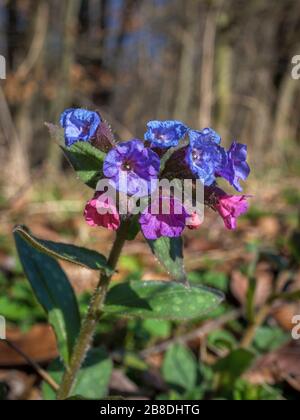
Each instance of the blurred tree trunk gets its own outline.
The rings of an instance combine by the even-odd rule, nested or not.
[[[195,74],[195,70],[194,66],[196,58],[198,46],[197,44],[199,28],[199,0],[185,0],[184,5],[183,15],[184,21],[184,26],[181,30],[178,37],[181,41],[182,46],[181,49],[181,55],[179,69],[177,96],[175,99],[175,105],[174,118],[191,123],[190,107],[194,93]]]
[[[46,0],[41,0],[36,11],[33,21],[33,32],[30,46],[26,55],[14,75],[15,81],[18,86],[24,89],[27,87],[28,92],[20,103],[15,112],[13,121],[9,108],[7,108],[7,117],[11,123],[11,132],[6,169],[7,176],[10,181],[8,188],[12,194],[29,181],[30,175],[30,149],[32,145],[33,137],[34,133],[32,119],[34,114],[35,104],[40,101],[39,90],[39,82],[43,68],[43,49],[45,44],[48,22],[49,8]]]
[[[41,128],[45,120],[57,122],[62,109],[71,106],[86,106],[103,108],[108,118],[112,118],[126,139],[131,131],[143,135],[146,120],[178,118],[198,129],[213,124],[228,144],[234,138],[249,145],[250,156],[255,163],[280,160],[288,148],[294,147],[294,139],[299,135],[300,125],[297,111],[300,102],[299,83],[291,79],[289,73],[291,56],[299,53],[300,21],[300,3],[292,0],[282,2],[237,0],[169,0],[161,1],[125,0],[113,2],[106,0],[69,0],[61,1],[11,0],[4,3],[3,45],[8,51],[8,79],[3,85],[1,127],[3,135],[1,155],[2,162],[11,166],[10,173],[18,176],[17,168],[22,168],[20,178],[26,178],[30,166],[50,161],[55,172],[61,167],[61,154],[55,143],[45,149],[43,141],[49,142],[46,130]],[[50,10],[50,24],[47,32],[47,20],[41,16],[43,6]],[[13,120],[15,124],[15,135],[11,134]]]
[[[141,2],[138,0],[122,0],[122,10],[121,17],[119,25],[119,30],[117,34],[116,45],[114,50],[113,55],[117,61],[115,62],[119,64],[119,60],[122,54],[123,44],[124,44],[124,40],[127,34],[130,33],[130,29],[132,25],[132,21],[134,13]]]
[[[293,80],[289,69],[282,82],[278,97],[273,127],[273,144],[271,157],[276,161],[287,154],[288,150],[288,144],[297,137],[297,125],[293,124],[292,118],[294,113],[296,99],[296,95],[300,89],[299,81]]]
[[[114,78],[114,86],[112,94],[111,104],[113,111],[118,117],[120,120],[121,124],[127,127],[134,131],[136,122],[136,114],[139,109],[139,101],[133,98],[133,93],[137,90],[133,89],[131,99],[125,109],[120,98],[124,97],[124,93],[126,89],[126,85],[124,82],[124,71],[123,64],[125,44],[125,37],[131,32],[131,28],[133,23],[134,15],[136,8],[141,2],[138,0],[123,0],[122,5],[121,16],[119,22],[119,28],[117,32],[115,46],[112,50],[110,61],[110,68]],[[137,70],[135,67],[132,72],[135,76],[135,85],[137,84],[139,75]],[[138,44],[136,47],[136,51],[138,51]],[[128,61],[126,57],[125,59],[126,63]],[[139,85],[141,89],[141,84],[139,84]],[[132,122],[133,126],[130,125]]]
[[[231,47],[220,39],[220,44],[217,50],[216,65],[217,69],[216,90],[216,112],[215,116],[217,131],[221,133],[225,140],[225,143],[229,141],[231,133],[229,133],[230,125],[230,117],[232,105],[232,86],[233,68],[232,64],[233,52]]]
[[[50,113],[53,121],[58,121],[60,115],[65,108],[72,106],[73,96],[72,98],[71,79],[71,69],[75,61],[76,51],[76,43],[78,24],[78,19],[81,0],[66,0],[61,4],[62,10],[62,18],[63,25],[62,38],[63,42],[61,54],[61,60],[57,68],[56,74],[57,80],[57,94]],[[49,155],[52,169],[54,173],[60,169],[62,160],[62,155],[60,150],[55,143],[51,142],[50,147]]]
[[[15,0],[11,0],[7,5],[8,22],[7,29],[7,42],[8,46],[7,49],[8,55],[7,60],[10,67],[12,68],[14,67],[14,63],[16,56],[15,51],[16,53],[16,45],[18,44],[19,38],[17,29],[16,25],[17,21],[17,1]]]
[[[212,112],[214,101],[213,87],[215,64],[215,48],[217,24],[217,20],[222,2],[219,2],[217,6],[213,5],[209,3],[208,8],[206,13],[203,33],[202,52],[201,60],[200,81],[199,106],[198,117],[198,125],[203,128],[211,126],[212,118]]]
[[[108,0],[101,0],[100,5],[100,18],[101,38],[101,46],[102,56],[104,56],[104,45],[107,33],[107,26],[108,4]]]
[[[0,48],[1,54],[5,57],[6,57],[7,63],[8,65],[8,41],[7,26],[8,14],[7,9],[3,3],[2,1],[0,4]]]

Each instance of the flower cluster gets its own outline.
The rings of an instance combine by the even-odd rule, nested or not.
[[[145,238],[153,240],[163,236],[170,237],[179,237],[185,228],[196,229],[202,224],[198,213],[188,211],[174,195],[165,196],[158,186],[162,178],[189,178],[194,181],[201,181],[205,191],[204,203],[220,214],[227,229],[236,229],[236,219],[248,209],[247,195],[228,195],[216,185],[218,178],[223,178],[239,192],[243,191],[239,181],[245,181],[249,175],[250,169],[247,163],[247,146],[234,141],[228,151],[221,146],[221,138],[212,128],[206,128],[201,131],[194,130],[179,121],[152,121],[147,124],[147,129],[143,141],[136,139],[124,142],[115,143],[106,122],[102,119],[99,113],[80,109],[68,109],[61,115],[61,124],[64,129],[66,146],[70,147],[79,141],[88,142],[106,152],[102,170],[104,176],[118,193],[141,200],[151,197],[152,202],[143,208],[139,217],[140,226]],[[102,191],[97,191],[92,199],[87,203],[84,214],[87,223],[92,226],[100,226],[117,231],[124,218],[119,213],[118,204],[107,198]],[[169,211],[162,211],[166,204]],[[133,217],[129,212],[125,218]]]

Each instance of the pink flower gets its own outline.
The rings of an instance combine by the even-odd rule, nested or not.
[[[115,205],[112,199],[106,196],[102,196],[103,193],[97,192],[91,200],[87,202],[84,212],[84,216],[86,221],[90,226],[95,227],[103,227],[112,230],[117,230],[120,226],[120,217],[117,210]]]
[[[202,222],[199,216],[196,212],[193,212],[188,221],[187,226],[190,230],[196,230],[201,227]]]
[[[247,212],[248,208],[247,196],[243,195],[239,196],[225,195],[220,195],[215,205],[215,208],[223,219],[225,225],[229,230],[233,230],[237,228],[237,223],[236,219],[241,215]]]

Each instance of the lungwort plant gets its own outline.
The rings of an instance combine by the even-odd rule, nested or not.
[[[247,210],[247,195],[227,195],[217,184],[219,177],[227,180],[237,191],[241,192],[240,180],[246,180],[250,171],[246,161],[247,149],[245,145],[234,142],[228,151],[221,147],[221,137],[211,129],[196,131],[177,121],[149,121],[143,142],[137,139],[124,142],[116,142],[109,126],[98,113],[80,109],[68,109],[61,116],[61,127],[48,124],[51,135],[58,143],[80,180],[93,190],[93,196],[84,209],[84,220],[93,228],[103,227],[115,231],[115,239],[108,258],[93,250],[37,238],[24,226],[16,227],[14,233],[17,249],[27,277],[38,300],[46,312],[56,335],[60,358],[50,370],[60,385],[56,397],[62,400],[78,394],[94,399],[105,394],[113,364],[103,350],[91,349],[94,332],[102,316],[110,314],[115,317],[138,317],[144,319],[186,320],[198,317],[219,305],[223,298],[222,293],[199,286],[189,285],[184,267],[182,237],[184,229],[199,229],[203,221],[203,205],[219,213],[227,229],[235,229],[237,218]],[[169,273],[170,281],[128,281],[115,284],[111,283],[125,242],[134,240],[140,231],[143,235],[155,257]],[[81,319],[77,300],[69,281],[59,264],[59,259],[99,272],[99,282],[92,296],[86,317]],[[89,378],[93,375],[100,379],[96,389],[89,389]]]

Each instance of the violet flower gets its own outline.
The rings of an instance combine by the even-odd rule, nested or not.
[[[157,154],[150,149],[145,147],[144,143],[135,139],[127,142],[120,143],[108,153],[104,162],[103,169],[104,176],[108,178],[112,186],[119,191],[129,195],[134,195],[138,197],[142,197],[152,193],[156,189],[160,167],[160,160]]]
[[[247,160],[247,146],[236,142],[233,142],[227,154],[228,157],[226,165],[218,171],[218,175],[226,179],[229,183],[235,187],[237,191],[241,192],[242,188],[239,183],[240,179],[241,180],[245,181],[248,177],[250,173],[250,169]]]
[[[154,240],[163,237],[167,237],[171,238],[176,237],[180,237],[186,225],[186,221],[189,216],[179,200],[173,197],[158,197],[149,207],[144,210],[139,219],[142,231],[145,237],[150,240]]]

